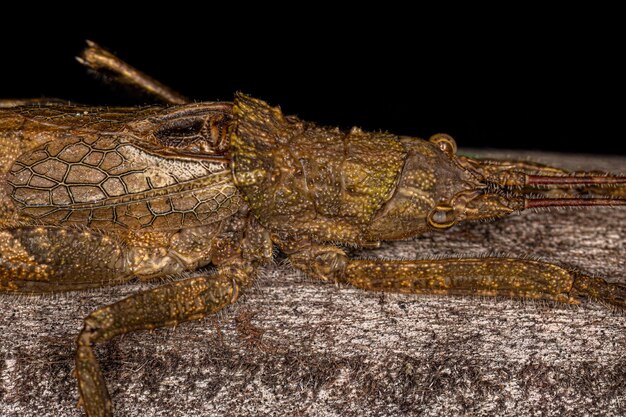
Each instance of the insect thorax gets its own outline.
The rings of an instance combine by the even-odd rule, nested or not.
[[[368,133],[355,128],[347,133],[334,128],[326,128],[303,122],[294,117],[284,117],[279,109],[270,107],[264,102],[240,95],[235,102],[234,109],[236,124],[231,141],[233,170],[236,185],[245,195],[249,205],[263,225],[274,231],[308,235],[320,240],[336,240],[356,243],[363,239],[364,230],[376,212],[392,194],[405,157],[405,151],[397,136],[384,133]]]

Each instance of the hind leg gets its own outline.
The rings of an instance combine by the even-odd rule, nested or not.
[[[79,290],[120,284],[134,278],[149,280],[201,267],[210,261],[211,243],[216,231],[208,227],[195,230],[185,230],[175,233],[155,233],[136,236],[113,234],[75,227],[45,227],[23,226],[0,229],[0,292],[40,293]]]
[[[69,229],[46,227],[17,227],[0,230],[0,292],[9,292],[32,293],[68,291],[99,287],[128,280],[132,277],[125,264],[125,248],[121,243],[103,234],[73,228]]]
[[[171,327],[181,323],[206,317],[219,311],[228,305],[235,302],[239,294],[239,289],[253,278],[255,272],[251,265],[240,259],[231,259],[228,264],[222,265],[215,274],[185,279],[131,295],[127,298],[94,311],[84,321],[85,325],[77,340],[76,371],[80,392],[80,401],[89,417],[107,417],[112,415],[113,409],[109,393],[92,345],[104,343],[117,336],[132,332],[163,327]]]
[[[109,78],[120,84],[129,86],[137,89],[163,102],[170,104],[185,104],[191,102],[187,98],[138,70],[128,64],[95,43],[91,41],[87,41],[87,47],[77,59],[83,65],[107,78]]]

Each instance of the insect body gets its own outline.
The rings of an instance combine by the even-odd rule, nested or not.
[[[258,267],[271,260],[274,244],[286,253],[294,266],[319,279],[343,282],[369,290],[422,294],[505,295],[577,303],[586,296],[626,309],[626,287],[556,265],[529,259],[495,258],[462,258],[402,261],[349,259],[342,245],[375,246],[382,241],[414,237],[429,230],[444,230],[462,221],[494,219],[527,209],[557,206],[617,206],[626,204],[626,177],[590,173],[567,173],[559,169],[530,163],[478,160],[456,155],[456,145],[448,135],[436,135],[427,140],[352,129],[348,132],[322,127],[286,115],[262,101],[238,93],[233,103],[189,103],[182,97],[130,67],[92,43],[80,60],[94,69],[110,71],[172,105],[161,107],[107,109],[64,105],[57,102],[6,101],[0,105],[0,169],[3,175],[0,190],[0,291],[11,294],[68,291],[122,283],[132,279],[148,280],[187,271],[197,271],[192,277],[148,290],[95,311],[87,317],[77,342],[76,369],[82,403],[89,416],[111,416],[113,407],[92,346],[124,333],[167,326],[205,317],[236,301],[240,293],[253,282]]]

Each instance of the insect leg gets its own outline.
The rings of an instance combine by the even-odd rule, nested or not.
[[[84,49],[81,56],[77,57],[78,62],[92,70],[123,85],[128,85],[138,89],[163,102],[171,104],[185,104],[191,102],[187,98],[131,66],[95,43],[91,41],[87,41],[87,48]]]
[[[248,281],[253,271],[249,268],[241,268],[232,265],[219,269],[215,275],[190,278],[138,293],[120,301],[95,311],[85,318],[84,327],[77,339],[76,371],[82,404],[89,417],[112,416],[112,405],[107,388],[92,346],[97,343],[103,343],[116,336],[135,331],[155,329],[159,327],[174,326],[179,323],[199,319],[217,312],[235,301],[239,294],[239,284],[242,280]]]
[[[212,250],[211,243],[215,237],[215,228],[210,226],[193,229],[185,229],[177,233],[156,233],[137,235],[122,235],[75,227],[19,226],[0,229],[0,292],[39,293],[79,290],[120,284],[134,278],[149,280],[188,270],[193,270],[209,262]]]
[[[98,232],[73,228],[21,226],[17,227],[0,228],[0,292],[39,293],[79,290],[117,284],[130,280],[134,276],[127,266],[127,250],[124,243],[113,237]]]
[[[293,264],[309,274],[319,278],[348,283],[367,290],[419,294],[502,296],[553,300],[568,303],[579,303],[583,297],[588,297],[626,309],[626,285],[609,283],[600,278],[593,278],[581,272],[572,270],[558,265],[535,260],[491,257],[483,258],[459,258],[428,260],[403,260],[349,259],[341,249],[331,246],[312,246],[290,255]]]
[[[626,309],[626,285],[609,283],[600,278],[594,278],[558,265],[533,260],[506,258],[454,258],[431,260],[351,260],[346,267],[344,278],[346,282],[367,290],[422,294],[437,294],[491,296],[502,296],[553,300],[567,303],[578,304],[582,297],[588,297]]]

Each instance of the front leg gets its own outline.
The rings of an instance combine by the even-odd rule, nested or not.
[[[80,401],[89,417],[103,417],[112,415],[112,404],[105,381],[92,348],[93,344],[105,342],[116,336],[139,330],[151,330],[159,327],[174,326],[182,322],[200,319],[217,312],[237,300],[240,285],[249,281],[254,272],[251,266],[242,261],[231,263],[219,268],[215,275],[190,278],[138,293],[120,301],[95,311],[86,318],[84,326],[77,340],[76,369],[80,393]]]
[[[424,260],[390,260],[350,259],[340,248],[314,244],[285,245],[291,261],[298,268],[311,275],[319,278],[344,282],[366,290],[419,294],[497,296],[544,299],[573,304],[579,303],[583,297],[588,297],[626,309],[626,285],[610,283],[558,265],[534,260],[490,257],[480,258],[459,258]]]

